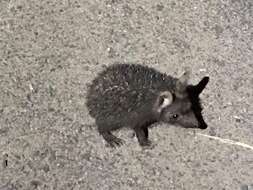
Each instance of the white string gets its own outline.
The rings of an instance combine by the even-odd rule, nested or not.
[[[253,146],[251,146],[247,144],[235,141],[228,139],[224,139],[219,137],[207,135],[206,134],[196,133],[197,135],[205,137],[212,139],[217,140],[223,143],[228,144],[240,146],[246,148],[253,150]]]

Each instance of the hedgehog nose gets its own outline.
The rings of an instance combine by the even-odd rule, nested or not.
[[[201,129],[206,129],[207,127],[207,125],[205,124],[200,124],[199,127]]]

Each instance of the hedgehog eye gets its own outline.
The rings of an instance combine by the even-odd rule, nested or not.
[[[178,114],[174,114],[170,117],[173,119],[176,119],[180,116]]]

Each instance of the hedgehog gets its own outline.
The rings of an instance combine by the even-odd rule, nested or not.
[[[90,116],[94,118],[97,126],[98,132],[111,147],[115,147],[124,144],[123,140],[113,135],[112,131],[126,127],[134,131],[140,146],[150,146],[152,142],[148,139],[149,135],[149,129],[155,122],[164,122],[176,126],[180,126],[186,128],[193,128],[206,129],[207,125],[202,116],[202,106],[199,96],[209,81],[209,76],[203,77],[197,85],[188,84],[189,76],[189,70],[186,70],[180,77],[176,78],[161,72],[153,68],[139,64],[114,63],[103,70],[95,77],[89,86],[86,99],[86,103]]]

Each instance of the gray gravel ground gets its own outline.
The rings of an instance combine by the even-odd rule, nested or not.
[[[0,190],[28,190],[33,189],[44,190],[109,190],[113,189],[188,190],[248,190],[253,183],[253,150],[213,140],[196,134],[201,133],[242,142],[253,146],[253,30],[253,0],[160,0],[156,1],[142,0],[99,0],[0,0],[0,159]],[[196,83],[202,76],[209,75],[211,80],[202,96],[205,109],[203,113],[210,128],[204,131],[178,128],[161,123],[151,131],[151,139],[155,147],[149,151],[141,149],[131,131],[125,130],[116,133],[126,141],[124,146],[117,149],[108,148],[96,131],[94,120],[88,115],[85,100],[87,85],[102,68],[117,61],[140,63],[154,67],[161,71],[178,77],[184,67],[189,65],[192,69],[191,82]]]

